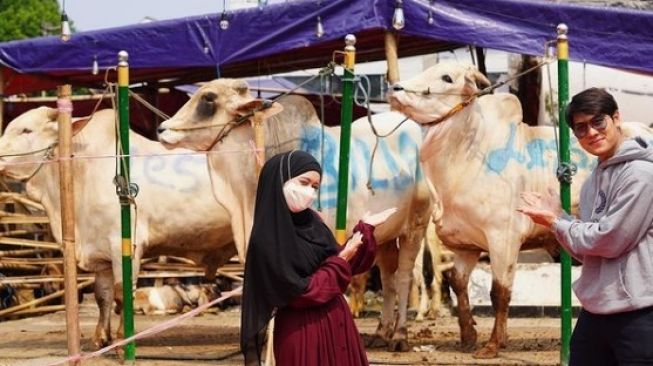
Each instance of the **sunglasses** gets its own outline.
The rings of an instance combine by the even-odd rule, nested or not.
[[[584,137],[588,134],[590,127],[598,131],[602,131],[606,129],[607,125],[608,115],[602,115],[604,114],[593,117],[591,120],[584,122],[578,123],[574,123],[571,127],[574,134],[576,138],[580,139]]]

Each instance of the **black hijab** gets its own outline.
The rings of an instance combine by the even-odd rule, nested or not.
[[[267,326],[276,308],[283,307],[306,290],[310,277],[324,260],[337,252],[337,244],[331,232],[310,208],[298,213],[292,213],[288,208],[283,191],[283,185],[288,180],[309,171],[322,172],[319,163],[310,154],[303,151],[296,150],[276,155],[266,162],[261,171],[258,184],[252,231],[247,250],[242,301],[241,330],[241,350],[245,357],[245,365],[260,365],[261,349],[265,340]]]

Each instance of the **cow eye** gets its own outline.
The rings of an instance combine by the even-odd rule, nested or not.
[[[196,111],[200,118],[208,118],[213,116],[217,108],[216,101],[218,95],[212,92],[207,92],[202,95],[200,100],[197,106],[197,110]]]
[[[445,82],[449,83],[453,83],[453,81],[450,76],[445,74],[446,75],[444,75],[440,78]]]
[[[216,94],[212,92],[207,92],[202,95],[202,101],[209,103],[213,103],[217,98],[217,94]]]
[[[21,133],[24,134],[29,134],[33,132],[32,130],[28,128],[24,128]]]

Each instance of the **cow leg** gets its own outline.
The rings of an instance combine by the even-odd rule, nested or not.
[[[424,230],[411,230],[408,235],[399,238],[398,268],[395,276],[395,280],[398,292],[398,305],[397,318],[393,335],[389,347],[390,351],[406,352],[410,350],[407,337],[408,334],[406,325],[407,321],[407,312],[409,292],[412,279],[412,273],[415,266],[415,260],[420,248],[420,244],[423,238]]]
[[[384,347],[389,345],[389,341],[392,335],[394,322],[394,312],[396,297],[396,291],[395,274],[398,264],[398,248],[395,240],[380,244],[377,253],[377,264],[379,268],[382,286],[383,296],[383,305],[381,314],[381,318],[374,336],[370,340],[368,347]]]
[[[354,318],[358,318],[360,316],[360,312],[364,309],[365,303],[364,295],[366,290],[366,286],[370,276],[369,271],[352,277],[350,284],[349,299],[349,304],[350,310]]]
[[[113,283],[114,281],[112,269],[109,268],[95,273],[95,282],[94,291],[95,299],[99,309],[99,317],[95,332],[93,339],[93,343],[99,348],[103,348],[109,344],[111,340],[111,327],[110,323],[111,319],[111,310],[114,300],[114,292]]]
[[[498,356],[498,351],[499,347],[505,347],[507,340],[507,321],[512,285],[514,278],[514,270],[518,252],[510,253],[503,253],[505,256],[500,256],[498,251],[490,249],[490,261],[493,274],[493,278],[492,287],[490,295],[495,315],[495,320],[493,330],[489,341],[480,349],[474,355],[475,358],[494,358]]]
[[[426,279],[424,275],[424,271],[425,269],[423,265],[425,252],[425,243],[421,246],[415,261],[415,265],[413,271],[413,280],[411,286],[411,292],[409,305],[412,309],[413,303],[413,292],[417,293],[417,312],[415,321],[423,321],[428,311],[428,299]]]
[[[470,351],[474,349],[477,339],[477,333],[474,326],[476,324],[472,316],[468,292],[468,284],[470,275],[478,260],[480,252],[476,251],[460,251],[454,250],[454,266],[451,272],[449,272],[451,285],[457,297],[458,319],[461,335],[461,346],[464,351]]]

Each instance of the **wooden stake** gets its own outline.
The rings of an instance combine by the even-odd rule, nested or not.
[[[0,134],[1,136],[4,131],[4,76],[1,68],[0,70]]]
[[[94,279],[77,284],[70,287],[66,287],[66,289],[57,291],[53,293],[26,303],[22,304],[12,307],[6,309],[0,310],[0,317],[2,317],[20,310],[26,309],[32,306],[40,304],[61,296],[70,291],[71,289],[76,295],[78,290],[87,286],[94,283]],[[66,304],[67,315],[68,317],[69,309],[68,304]],[[68,333],[70,334],[70,329],[68,329]],[[78,344],[79,347],[79,341]]]
[[[398,52],[397,41],[395,33],[390,31],[385,31],[385,51],[388,68],[386,77],[389,85],[393,85],[400,80],[399,70],[398,63]]]
[[[77,266],[75,250],[75,224],[74,201],[72,151],[72,116],[71,85],[67,84],[58,87],[58,96],[57,104],[59,111],[58,123],[59,129],[59,158],[61,215],[62,219],[62,232],[64,255],[64,275],[66,319],[68,352],[69,356],[80,354],[80,329],[78,315],[78,294],[76,289],[77,275]],[[71,361],[69,365],[79,365],[80,361]]]

